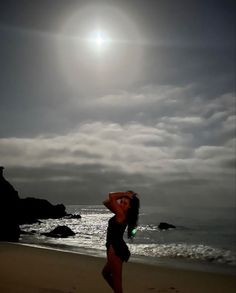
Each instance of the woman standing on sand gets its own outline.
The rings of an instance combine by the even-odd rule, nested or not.
[[[123,235],[127,226],[128,226],[128,238],[132,238],[135,236],[138,219],[139,209],[139,200],[136,193],[132,191],[128,191],[126,192],[113,192],[109,193],[108,197],[103,203],[109,210],[115,214],[108,222],[107,237],[106,245],[107,249],[107,262],[103,269],[102,274],[104,278],[115,293],[122,293],[122,265],[125,260],[127,262],[130,256],[130,252],[124,240],[123,239]]]

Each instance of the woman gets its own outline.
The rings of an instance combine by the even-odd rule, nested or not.
[[[130,256],[130,252],[124,240],[123,239],[123,235],[126,228],[128,225],[128,238],[133,238],[135,235],[137,225],[139,209],[139,200],[136,194],[132,191],[125,192],[115,192],[109,193],[108,199],[106,199],[103,203],[109,210],[115,214],[108,222],[107,237],[106,245],[107,249],[107,262],[103,269],[102,274],[104,278],[110,286],[113,289],[114,293],[122,293],[122,265],[125,260],[127,262]]]

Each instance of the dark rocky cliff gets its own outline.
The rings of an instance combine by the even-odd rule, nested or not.
[[[19,204],[20,200],[18,194],[18,193],[10,183],[5,179],[3,175],[3,171],[4,167],[0,167],[0,240],[3,241],[16,241],[19,239],[20,231],[18,220],[19,214]]]
[[[22,199],[19,197],[18,193],[12,185],[4,178],[3,171],[4,167],[0,167],[0,241],[18,241],[20,236],[20,229],[18,225],[28,223],[30,224],[38,221],[38,219],[57,218],[68,216],[65,206],[62,204],[53,205],[45,199],[39,199],[30,197]]]

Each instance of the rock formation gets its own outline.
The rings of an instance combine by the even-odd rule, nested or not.
[[[167,230],[171,228],[176,228],[176,226],[174,226],[174,225],[163,222],[161,222],[158,226],[159,229],[162,230]]]
[[[51,203],[44,199],[40,199],[29,197],[28,198],[20,199],[19,206],[19,223],[21,224],[25,224],[25,223],[29,224],[33,223],[38,222],[38,219],[59,218],[61,218],[67,215],[66,210],[65,212],[65,207],[63,204],[53,205]]]
[[[60,238],[66,238],[70,236],[74,236],[75,234],[71,229],[66,226],[57,226],[55,229],[50,232],[46,233],[43,233],[41,234],[49,237]]]
[[[80,218],[80,215],[76,214],[74,215],[66,213],[66,207],[62,204],[53,205],[48,201],[43,199],[39,199],[30,197],[22,199],[19,197],[18,193],[10,183],[5,179],[3,175],[3,171],[4,167],[0,167],[0,241],[18,241],[20,236],[21,231],[18,225],[25,224],[30,224],[38,222],[40,223],[38,219],[61,218],[67,216],[70,218]],[[74,232],[66,230],[62,228],[62,235],[72,236]],[[58,233],[54,233],[55,236]]]
[[[20,200],[18,194],[18,193],[10,183],[5,179],[3,175],[3,171],[4,167],[1,166],[0,169],[0,241],[18,241],[20,235],[20,231],[18,222],[19,208],[18,210]]]

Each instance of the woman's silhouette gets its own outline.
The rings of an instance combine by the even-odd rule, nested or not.
[[[138,218],[139,210],[139,200],[136,193],[132,191],[127,191],[125,192],[113,192],[109,193],[108,197],[103,203],[109,210],[115,214],[108,222],[107,237],[106,245],[107,249],[107,262],[103,269],[102,274],[105,279],[115,293],[122,293],[122,265],[125,260],[127,262],[130,256],[130,252],[124,240],[123,239],[123,235],[126,228],[128,225],[128,238],[132,238],[135,236]]]

